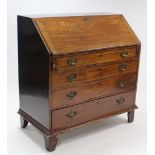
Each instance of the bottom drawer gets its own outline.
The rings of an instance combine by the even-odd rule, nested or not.
[[[90,121],[103,115],[104,115],[117,112],[133,107],[135,103],[135,91],[129,91],[131,92],[127,92],[115,95],[108,97],[95,100],[81,104],[77,105],[62,109],[56,110],[52,112],[52,129],[58,129],[62,128],[67,127],[78,124],[88,121]]]

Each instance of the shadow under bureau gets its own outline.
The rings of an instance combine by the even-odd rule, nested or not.
[[[75,127],[79,127],[98,120],[110,117],[127,112],[128,116],[128,123],[133,122],[134,116],[134,110],[137,108],[135,104],[138,71],[140,51],[140,42],[128,24],[123,15],[104,15],[99,15],[54,16],[40,17],[30,17],[18,16],[18,51],[19,73],[19,81],[20,107],[18,112],[20,115],[21,127],[25,128],[29,122],[42,132],[45,138],[45,145],[48,151],[52,151],[55,149],[57,142],[57,135]]]

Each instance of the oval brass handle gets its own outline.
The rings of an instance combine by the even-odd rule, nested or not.
[[[73,73],[69,75],[68,74],[67,79],[70,81],[75,81],[77,77],[77,74],[73,74]]]
[[[77,115],[77,112],[74,111],[73,113],[72,111],[67,114],[66,115],[67,117],[72,118]]]
[[[125,99],[122,97],[121,97],[117,100],[115,101],[119,104],[123,104],[121,103],[125,102]]]
[[[128,57],[128,52],[126,51],[122,51],[120,54],[121,57],[124,58]]]
[[[78,60],[77,62],[77,59],[72,57],[73,58],[69,58],[68,63],[68,64],[73,66],[77,64]]]
[[[125,87],[125,86],[127,82],[128,81],[122,80],[119,81],[119,86],[121,87]]]
[[[71,91],[70,93],[66,95],[69,99],[73,99],[77,94],[76,92]]]
[[[120,64],[119,68],[122,72],[127,70],[127,64]]]

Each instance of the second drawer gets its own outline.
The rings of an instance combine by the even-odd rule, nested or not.
[[[137,47],[123,47],[121,48],[112,49],[100,50],[94,50],[89,53],[81,54],[72,55],[68,56],[56,57],[53,60],[53,68],[55,71],[67,69],[66,68],[70,69],[69,68],[75,69],[74,68],[82,66],[87,66],[97,64],[107,63],[109,62],[122,61],[127,60],[131,58],[137,58],[139,54],[137,51]]]
[[[127,73],[137,71],[138,63],[137,59],[132,61],[126,61],[118,63],[115,63],[107,65],[98,66],[94,67],[90,67],[82,69],[74,70],[70,70],[63,72],[55,73],[55,72],[53,73],[51,79],[52,77],[52,89],[58,88],[65,85],[69,85],[82,82],[94,80],[113,75],[123,73]]]

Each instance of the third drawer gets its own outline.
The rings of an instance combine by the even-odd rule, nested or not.
[[[128,73],[126,74],[113,76],[105,78],[104,79],[93,82],[89,82],[82,84],[77,85],[79,86],[71,86],[65,87],[61,89],[52,91],[51,94],[51,105],[52,109],[58,109],[60,108],[69,106],[84,102],[95,98],[102,97],[108,95],[120,93],[128,90],[132,90],[136,89],[137,73],[138,72],[131,72],[133,73]]]

